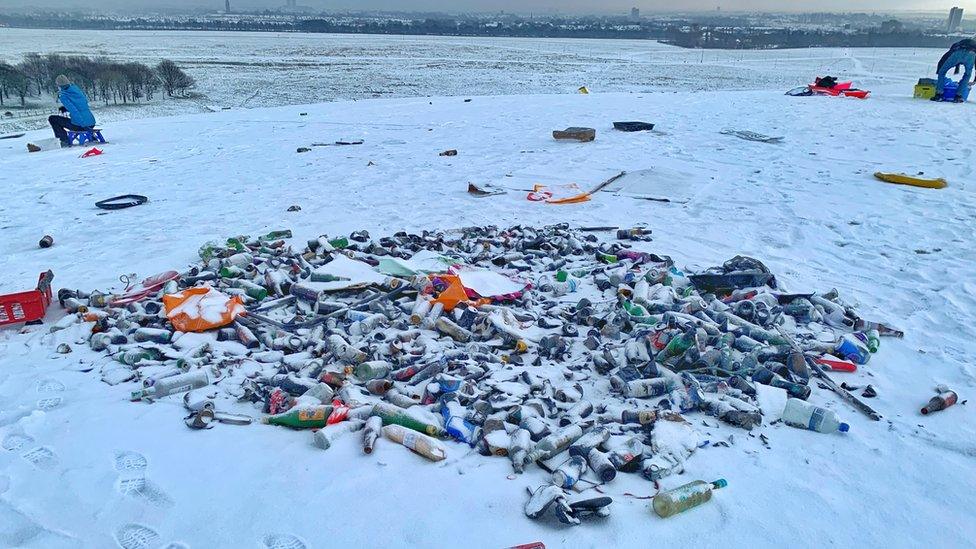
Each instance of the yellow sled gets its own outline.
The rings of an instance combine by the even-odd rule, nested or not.
[[[878,179],[889,183],[927,188],[939,189],[947,187],[947,182],[943,178],[931,179],[920,178],[901,174],[877,172],[873,175]]]

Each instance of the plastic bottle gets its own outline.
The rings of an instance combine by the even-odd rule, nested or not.
[[[149,396],[153,398],[160,398],[170,395],[180,393],[184,393],[194,389],[204,387],[210,384],[209,376],[205,370],[198,370],[191,372],[167,377],[157,380],[151,388],[133,392],[132,399],[137,400],[144,397]]]
[[[529,457],[529,461],[546,460],[560,453],[567,448],[582,436],[582,428],[578,425],[572,425],[560,429],[542,439],[538,442],[530,453]]]
[[[444,436],[445,432],[441,427],[425,423],[414,418],[408,415],[405,410],[393,405],[385,403],[377,403],[373,409],[373,414],[378,416],[382,419],[384,426],[394,425],[398,425],[423,433],[433,436]]]
[[[401,444],[418,454],[433,461],[440,461],[446,458],[446,449],[436,440],[427,436],[399,425],[385,425],[382,430],[384,436],[393,441]]]
[[[834,353],[842,358],[849,360],[859,365],[865,365],[869,360],[871,355],[867,343],[858,338],[853,335],[844,335],[838,342],[834,349]]]
[[[958,395],[953,391],[947,389],[931,399],[926,406],[921,409],[921,414],[926,415],[932,412],[943,410],[955,404],[958,399]]]
[[[849,432],[849,425],[840,421],[834,412],[811,404],[795,398],[788,398],[782,417],[785,423],[794,427],[816,431],[821,433],[844,432]]]
[[[712,482],[694,481],[670,490],[660,492],[653,497],[652,508],[659,517],[666,518],[695,507],[710,500],[714,489],[719,489],[727,486],[727,482],[724,478]]]
[[[811,390],[810,386],[789,382],[765,367],[758,367],[753,371],[752,381],[780,388],[786,390],[790,397],[806,400],[811,395]]]
[[[327,426],[327,421],[332,412],[333,407],[328,405],[319,405],[317,406],[305,406],[297,407],[279,414],[263,417],[261,421],[265,424],[284,426],[296,429],[321,428]]]
[[[587,463],[584,457],[580,456],[573,456],[552,473],[552,483],[565,489],[572,488],[577,482],[587,467]]]

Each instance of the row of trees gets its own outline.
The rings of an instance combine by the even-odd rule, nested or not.
[[[55,78],[60,74],[66,75],[85,92],[92,101],[102,101],[106,104],[129,103],[152,99],[162,89],[168,97],[185,96],[195,85],[195,80],[170,60],[164,60],[154,67],[135,62],[121,63],[102,58],[54,54],[42,55],[34,53],[26,55],[22,61],[16,65],[0,61],[0,107],[13,98],[19,99],[20,105],[25,106],[29,97],[57,96]]]

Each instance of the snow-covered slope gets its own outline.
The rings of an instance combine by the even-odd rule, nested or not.
[[[689,462],[688,473],[664,484],[725,477],[730,483],[707,506],[665,521],[650,513],[648,502],[622,494],[652,495],[655,487],[636,477],[614,481],[611,517],[571,529],[531,522],[522,515],[526,486],[543,482],[539,469],[510,481],[507,460],[483,458],[451,444],[449,460],[435,465],[394,447],[364,458],[354,436],[342,437],[327,453],[310,446],[308,434],[256,425],[189,431],[179,402],[129,403],[125,386],[109,387],[85,372],[87,354],[55,355],[56,343],[77,341],[79,333],[0,330],[0,437],[16,450],[0,449],[0,546],[110,547],[120,525],[137,522],[159,533],[157,546],[179,540],[193,547],[260,547],[268,533],[295,534],[311,546],[441,546],[500,547],[542,539],[551,547],[640,547],[654,544],[796,546],[915,546],[935,540],[952,547],[972,546],[976,468],[976,413],[970,403],[924,418],[917,413],[937,383],[948,383],[965,400],[976,388],[972,343],[976,338],[976,278],[972,275],[976,214],[976,192],[972,182],[974,107],[911,100],[902,86],[878,89],[869,101],[785,97],[778,91],[487,97],[383,100],[217,113],[112,124],[103,156],[81,159],[79,149],[26,154],[23,139],[0,141],[5,198],[0,204],[0,293],[30,288],[41,270],[53,268],[56,287],[110,289],[122,274],[146,275],[187,265],[205,240],[290,227],[296,240],[366,228],[375,236],[399,230],[442,229],[474,224],[649,225],[656,236],[649,249],[672,255],[681,266],[706,267],[742,253],[763,260],[789,288],[804,290],[838,288],[868,318],[885,321],[906,331],[905,340],[884,340],[881,351],[862,372],[843,379],[876,386],[882,421],[874,423],[820,389],[814,395],[853,425],[848,436],[828,436],[777,425],[765,428],[771,448],[741,432],[729,448],[704,448]],[[560,206],[528,202],[523,191],[536,182],[594,184],[620,171],[639,172],[640,185],[598,194],[590,203]],[[125,496],[126,485],[116,455],[125,450],[146,457],[150,499]],[[877,169],[946,177],[948,189],[928,190],[887,185],[871,178]],[[94,201],[127,192],[150,196],[149,204],[112,213],[94,209]],[[554,142],[550,130],[573,125],[597,127],[597,141],[585,145]],[[718,133],[726,127],[785,136],[783,144],[753,143]],[[506,196],[476,199],[464,193],[469,181],[508,187]],[[645,120],[659,124],[653,133],[613,132],[614,120]],[[295,151],[299,146],[362,138],[364,145]],[[36,248],[44,233],[55,238],[53,249]],[[634,195],[673,199],[671,203],[638,200]],[[438,151],[454,148],[458,157],[438,157]]]

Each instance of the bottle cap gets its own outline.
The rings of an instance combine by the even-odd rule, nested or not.
[[[849,424],[841,422],[838,428],[838,431],[843,432],[848,432],[850,428]]]
[[[713,487],[717,489],[727,487],[727,483],[726,479],[722,478],[712,482]]]

